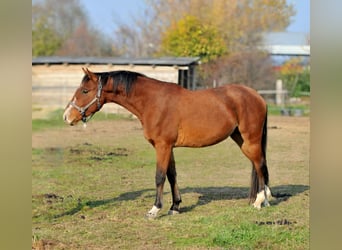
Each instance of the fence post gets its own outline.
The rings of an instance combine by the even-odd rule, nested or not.
[[[276,84],[276,105],[282,105],[283,103],[283,98],[282,98],[283,96],[282,81],[281,79],[277,79]]]

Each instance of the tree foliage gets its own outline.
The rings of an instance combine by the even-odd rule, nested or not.
[[[61,0],[57,1],[51,0],[43,0],[32,5],[32,56],[39,56],[61,55],[76,56],[110,56],[115,54],[111,41],[90,25],[88,17],[81,5],[79,0]]]
[[[287,90],[289,91],[289,95],[293,97],[297,97],[301,95],[302,92],[310,92],[310,68],[301,66],[301,59],[299,58],[294,58],[285,62],[280,69],[279,74],[280,72],[280,77],[283,81]]]
[[[276,76],[274,72],[271,59],[266,53],[258,51],[247,51],[245,52],[239,52],[218,58],[205,64],[201,67],[199,76],[202,84],[205,87],[211,87],[214,85],[218,86],[227,83],[232,83],[232,82],[246,85],[258,89],[268,89],[270,85],[273,85],[276,79]]]
[[[267,32],[284,30],[290,24],[290,19],[295,13],[292,5],[288,5],[285,0],[175,0],[171,1],[157,0],[145,0],[151,8],[144,14],[145,19],[139,21],[137,34],[144,38],[141,42],[145,44],[153,44],[153,50],[149,51],[151,55],[190,56],[200,56],[203,63],[200,67],[199,81],[203,86],[207,86],[235,81],[259,88],[268,84],[274,84],[275,76],[272,71],[272,64],[269,56],[259,49],[262,42],[262,33]]]
[[[172,24],[170,28],[164,33],[161,46],[161,53],[163,54],[177,56],[193,56],[200,57],[203,62],[207,62],[211,60],[216,58],[221,55],[226,51],[226,47],[224,41],[220,35],[215,27],[202,23],[197,17],[191,16],[186,16],[180,20],[176,23]]]
[[[61,47],[62,43],[62,39],[57,34],[53,27],[46,22],[46,17],[41,17],[40,19],[36,21],[33,25],[32,36],[32,55],[35,56],[49,56],[54,55],[57,50]]]
[[[288,25],[290,21],[290,17],[295,14],[292,5],[287,5],[286,0],[186,0],[175,0],[171,1],[155,0],[147,0],[151,10],[147,19],[148,32],[154,34],[153,41],[165,47],[165,43],[161,43],[163,36],[168,35],[166,31],[174,29],[174,24],[189,16],[195,17],[199,20],[201,25],[207,25],[214,28],[219,35],[216,39],[223,39],[228,53],[237,52],[260,44],[262,31],[263,32],[284,30]]]

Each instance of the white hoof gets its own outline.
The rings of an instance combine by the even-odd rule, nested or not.
[[[270,205],[269,201],[267,200],[269,199],[265,199],[265,201],[263,203],[265,207],[269,207]]]
[[[255,201],[253,204],[254,207],[258,209],[261,209],[261,205],[265,200],[265,193],[266,192],[262,191],[258,193]]]
[[[169,210],[168,213],[168,215],[176,215],[180,213],[179,211],[173,210]]]
[[[253,204],[254,207],[258,209],[261,209],[261,206],[262,204],[266,207],[270,206],[270,204],[268,200],[272,198],[272,196],[271,191],[267,185],[265,185],[265,190],[258,193],[255,202]]]
[[[151,219],[152,219],[156,218],[158,213],[160,209],[155,206],[153,206],[151,210],[146,214],[146,218]]]
[[[268,200],[270,200],[272,198],[272,194],[270,188],[266,185],[265,184],[266,198]]]
[[[261,209],[261,204],[259,204],[253,203],[253,207],[259,210]]]

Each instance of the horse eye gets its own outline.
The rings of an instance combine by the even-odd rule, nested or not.
[[[86,89],[82,89],[82,93],[85,94],[86,94],[90,91]]]

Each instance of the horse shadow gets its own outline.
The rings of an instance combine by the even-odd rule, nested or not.
[[[250,187],[203,187],[205,188],[198,187],[194,188],[192,187],[188,187],[180,190],[181,194],[192,193],[198,193],[198,202],[189,206],[181,207],[181,212],[184,213],[192,211],[196,207],[205,205],[218,200],[229,200],[248,199]],[[309,190],[309,185],[281,185],[277,186],[271,187],[272,195],[273,198],[269,201],[271,206],[275,206],[287,200],[291,197],[299,194]]]
[[[213,201],[222,200],[248,199],[249,187],[231,187],[227,186],[225,187],[187,187],[180,190],[181,194],[194,193],[198,194],[198,198],[197,202],[189,206],[181,207],[181,212],[184,213],[189,212],[196,208],[196,207],[201,206],[208,204]],[[153,189],[142,189],[142,190],[127,192],[122,194],[117,197],[106,199],[90,201],[83,201],[79,200],[77,206],[67,211],[55,216],[57,218],[63,217],[69,215],[73,215],[81,211],[85,206],[93,208],[110,204],[114,204],[123,201],[130,201],[138,199],[147,198],[151,198],[155,196],[150,194],[155,190]],[[273,199],[269,202],[272,206],[276,205],[287,200],[292,196],[294,196],[309,190],[309,185],[281,185],[277,186],[271,187]]]
[[[144,190],[133,191],[124,193],[116,197],[108,199],[104,199],[91,201],[83,201],[80,199],[78,199],[78,203],[76,207],[69,209],[69,210],[55,216],[53,217],[57,218],[74,215],[75,214],[79,212],[85,207],[94,208],[111,204],[114,204],[122,201],[126,201],[135,200],[142,197],[144,193],[153,191],[155,189],[142,189]]]

